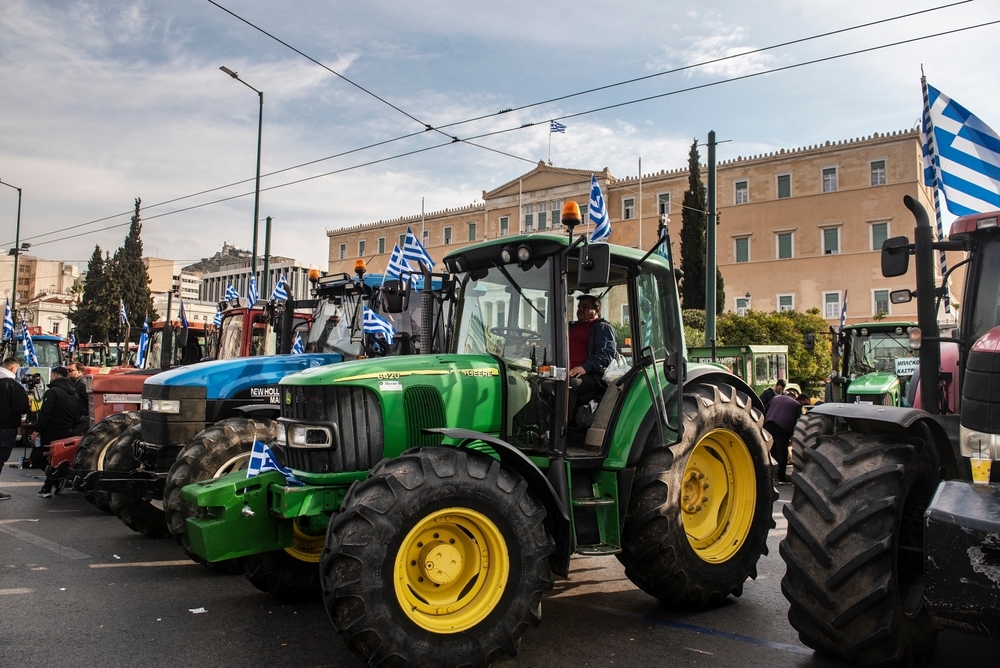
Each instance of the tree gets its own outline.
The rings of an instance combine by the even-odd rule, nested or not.
[[[108,273],[103,251],[99,245],[95,245],[93,253],[88,263],[87,274],[81,301],[70,311],[69,316],[74,325],[78,341],[87,341],[93,339],[103,341],[107,339],[111,322],[110,314],[107,313],[108,285],[111,279]]]
[[[695,138],[689,153],[689,189],[683,194],[682,207],[681,249],[681,268],[684,274],[681,292],[683,308],[704,310],[706,305],[706,232],[708,207],[705,187],[700,178],[700,157]],[[724,284],[721,272],[717,268],[716,285],[716,313],[720,315],[724,311],[725,299]]]
[[[140,198],[135,198],[135,209],[127,235],[122,246],[115,252],[112,271],[118,291],[118,299],[124,303],[131,327],[131,340],[138,341],[143,320],[148,316],[151,322],[157,317],[149,287],[151,281],[145,266],[142,261],[143,249],[141,234]],[[114,306],[115,316],[111,333],[118,339],[122,339],[125,335],[118,316],[120,303],[117,299]]]

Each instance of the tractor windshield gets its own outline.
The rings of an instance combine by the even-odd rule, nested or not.
[[[59,342],[55,340],[41,340],[33,338],[32,343],[38,363],[38,367],[48,367],[57,366],[61,365],[60,356]],[[22,365],[26,366],[25,359],[24,344],[23,340],[18,342],[17,357]]]
[[[987,332],[1000,324],[1000,238],[995,234],[991,234],[983,243],[976,259],[975,272],[967,281],[969,287],[966,301],[972,305],[972,314],[967,320],[969,332],[963,332],[963,336],[971,342],[975,342]]]
[[[144,368],[149,369],[161,368],[162,351],[163,333],[163,329],[157,329],[151,332],[147,352],[144,361]]]
[[[235,359],[241,357],[244,315],[243,311],[237,311],[226,315],[220,328],[220,338],[218,359]]]
[[[850,350],[849,373],[852,379],[869,373],[880,372],[887,372],[899,375],[909,375],[912,371],[910,360],[918,360],[918,351],[910,350],[908,333],[904,331],[900,333],[890,332],[869,332],[865,327],[860,330],[852,330]]]
[[[312,326],[308,332],[305,343],[305,352],[339,353],[347,360],[357,359],[362,353],[360,317],[358,313],[358,300],[346,299],[339,305],[330,300],[322,300],[315,313]]]

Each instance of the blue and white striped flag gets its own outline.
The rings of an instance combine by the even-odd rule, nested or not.
[[[595,176],[592,175],[591,184],[591,191],[588,209],[589,222],[593,223],[595,226],[590,238],[591,242],[601,241],[609,238],[611,233],[611,226],[607,211],[605,200],[600,187]]]
[[[7,299],[3,321],[2,336],[2,340],[7,340],[12,338],[14,334],[14,326],[12,314],[10,307],[9,301]]]
[[[365,305],[363,312],[363,332],[367,334],[371,334],[375,335],[380,334],[384,335],[387,342],[392,345],[396,330],[394,326],[386,320],[378,315],[372,310]]]
[[[554,120],[550,120],[550,133],[565,133],[567,126]]]
[[[221,326],[223,319],[223,313],[218,309],[213,319],[213,325],[217,327]]]
[[[288,301],[288,297],[286,277],[283,273],[279,278],[279,279],[274,288],[270,299],[275,301],[280,300]]]
[[[189,326],[189,323],[186,317],[185,309],[183,299],[181,299],[180,302],[179,315],[179,319],[183,328],[188,330]],[[148,330],[148,318],[147,321],[147,325],[143,328]]]
[[[256,278],[254,275],[251,275],[249,280],[248,291],[248,300],[251,307],[256,304],[259,297],[259,295]]]
[[[391,254],[384,274],[383,283],[388,279],[399,279],[403,271],[413,271],[413,269],[404,256],[403,251],[396,243]]]
[[[77,341],[75,336],[75,332],[71,332],[68,344],[68,352],[72,354],[76,349],[77,345]]]
[[[22,319],[22,330],[24,334],[24,339],[25,361],[29,367],[38,367],[38,360],[31,336],[26,324]]]
[[[304,354],[305,350],[303,342],[300,333],[296,332],[290,351],[291,354]]]
[[[291,470],[278,463],[270,449],[267,445],[255,439],[250,456],[248,465],[247,474],[248,479],[268,471],[280,471],[285,477],[288,485],[299,486],[304,484],[295,477]]]
[[[126,309],[122,298],[120,301],[120,323],[124,325],[124,324],[128,324]]]
[[[403,255],[405,260],[411,263],[411,266],[418,267],[418,262],[422,262],[431,269],[436,265],[428,253],[417,239],[410,228],[408,226],[403,248]]]
[[[224,295],[224,300],[238,299],[239,297],[238,291],[230,284],[227,285]]]
[[[140,369],[144,368],[150,340],[149,329],[149,322],[147,317],[144,322],[142,331],[138,345],[136,367]]]

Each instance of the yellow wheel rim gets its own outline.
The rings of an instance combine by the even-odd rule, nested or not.
[[[510,561],[503,535],[492,521],[481,513],[465,508],[447,508],[424,517],[405,537],[396,556],[393,575],[396,596],[403,612],[421,628],[436,633],[457,633],[468,629],[483,621],[500,601],[508,582]]]
[[[306,533],[299,527],[297,523],[293,523],[293,536],[292,545],[284,550],[291,556],[301,561],[313,563],[319,563],[321,552],[325,543],[325,536],[321,535],[315,536]]]
[[[685,468],[680,492],[681,498],[682,520],[689,543],[699,557],[708,563],[722,563],[733,557],[747,540],[754,516],[757,488],[753,461],[747,446],[737,434],[725,429],[716,429],[702,437],[689,457]]]

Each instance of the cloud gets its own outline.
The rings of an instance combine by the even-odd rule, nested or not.
[[[710,20],[706,24],[710,34],[687,36],[680,39],[680,46],[666,45],[662,47],[663,54],[647,62],[647,70],[661,71],[707,63],[684,71],[684,77],[730,78],[763,71],[793,61],[787,56],[777,57],[768,53],[748,53],[761,47],[747,44],[749,30],[742,26],[728,26],[717,20]]]

